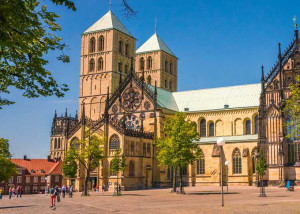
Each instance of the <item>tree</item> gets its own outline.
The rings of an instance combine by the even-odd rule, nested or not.
[[[67,154],[63,161],[62,170],[63,173],[66,177],[71,178],[75,178],[77,173],[78,168],[76,160],[72,157],[75,155],[71,154],[75,151],[72,148]]]
[[[300,76],[298,75],[295,79],[295,83],[291,83],[289,86],[291,93],[291,95],[289,99],[285,100],[285,105],[284,112],[288,115],[288,119],[286,124],[288,132],[287,137],[291,139],[299,139],[300,137]]]
[[[119,172],[121,172],[125,170],[125,159],[121,154],[121,149],[117,149],[114,154],[114,156],[110,163],[110,171],[115,174],[117,175],[117,195],[121,195],[119,187]]]
[[[1,138],[0,139],[0,178],[0,182],[5,181],[6,181],[16,174],[16,165],[11,162],[11,154],[9,150],[9,144],[7,139]]]
[[[259,149],[259,155],[255,168],[256,168],[256,172],[258,175],[260,183],[260,196],[263,196],[264,198],[265,195],[263,187],[263,176],[264,176],[266,171],[268,167],[266,160],[264,157],[263,153],[261,149]]]
[[[195,123],[187,119],[185,113],[178,112],[172,117],[166,119],[164,126],[165,138],[159,138],[155,143],[157,147],[158,152],[157,157],[161,165],[173,167],[173,192],[176,191],[176,174],[177,168],[179,168],[180,174],[180,193],[184,193],[183,190],[183,184],[182,173],[184,168],[191,164],[197,159],[201,156],[201,151],[197,144],[194,141],[198,135],[198,134],[195,128]]]
[[[65,165],[67,168],[68,164],[68,162],[72,166],[77,169],[78,166],[74,167],[74,162],[81,165],[84,168],[85,172],[85,176],[83,196],[88,196],[88,183],[90,179],[90,174],[95,168],[99,166],[101,158],[102,160],[104,156],[103,146],[104,142],[104,138],[100,138],[94,134],[92,134],[89,130],[84,133],[82,140],[79,140],[75,143],[71,144],[69,149],[66,154],[67,160],[66,164]],[[75,177],[76,172],[74,175],[74,173],[75,169],[69,170],[64,169],[65,172],[71,177]]]

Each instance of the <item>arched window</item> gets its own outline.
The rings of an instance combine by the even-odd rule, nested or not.
[[[58,142],[58,147],[56,148],[61,148],[61,139],[59,137]]]
[[[124,70],[126,75],[127,73],[128,75],[128,65],[125,65]]]
[[[257,134],[258,132],[258,116],[257,114],[254,118],[254,133]]]
[[[142,71],[144,68],[144,63],[145,61],[143,57],[141,57],[140,60],[140,70]]]
[[[171,91],[172,89],[172,81],[170,79],[169,83],[169,87]]]
[[[112,167],[111,163],[110,165],[110,176],[117,176],[117,173],[112,171],[111,169]]]
[[[170,73],[173,74],[173,63],[174,62],[170,61]]]
[[[98,59],[98,70],[103,70],[103,58],[101,57],[99,58]]]
[[[210,123],[209,124],[209,136],[214,136],[214,123],[212,122]]]
[[[125,44],[125,55],[128,56],[129,56],[129,44]]]
[[[198,160],[197,161],[197,174],[201,174],[204,175],[205,173],[205,159],[204,154],[201,149],[202,154],[200,159]]]
[[[246,135],[251,134],[251,122],[248,118],[245,122],[245,133]]]
[[[89,71],[92,72],[95,70],[95,61],[92,57],[92,59],[90,59],[89,64]]]
[[[55,137],[54,148],[55,150],[57,147],[57,139]]]
[[[151,84],[151,77],[152,76],[148,75],[147,80],[147,84]]]
[[[256,165],[256,161],[257,147],[253,148],[253,149],[251,153],[252,167],[252,173],[255,173],[256,171],[255,167]]]
[[[134,174],[135,171],[134,166],[134,162],[131,160],[129,163],[129,176],[134,176],[135,172]]]
[[[168,88],[168,82],[169,81],[165,80],[165,88]]]
[[[115,150],[120,148],[120,142],[119,137],[115,134],[111,136],[109,143],[109,149],[111,150]]]
[[[123,43],[120,39],[119,44],[119,48],[118,46],[119,53],[121,53],[122,55],[123,49]]]
[[[80,144],[78,142],[78,137],[77,139],[76,137],[72,139],[70,145],[71,146],[77,149],[81,148],[80,147]]]
[[[89,52],[91,53],[95,52],[95,48],[96,42],[94,37],[93,36],[90,40],[90,45]]]
[[[237,148],[236,148],[233,153],[232,161],[233,165],[233,174],[240,174],[242,173],[242,169],[241,154],[239,149]]]
[[[98,47],[99,51],[103,51],[104,49],[104,37],[101,35],[99,38]]]
[[[169,64],[167,60],[165,62],[165,71],[168,72],[169,68],[169,66],[168,68]]]
[[[118,64],[118,71],[121,72],[122,72],[122,63],[120,61]]]
[[[152,69],[152,58],[150,55],[147,60],[147,69],[150,70]]]
[[[200,137],[206,137],[206,120],[205,119],[201,119],[200,122]]]

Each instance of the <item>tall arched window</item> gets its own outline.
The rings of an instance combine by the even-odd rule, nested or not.
[[[254,133],[257,134],[258,132],[258,116],[257,114],[254,118]]]
[[[125,44],[125,55],[128,56],[129,56],[129,44]]]
[[[244,125],[245,129],[245,133],[246,135],[251,134],[251,122],[248,118],[246,121],[245,119],[245,127]]]
[[[90,59],[89,64],[89,71],[92,72],[95,70],[95,61],[92,57],[92,59]]]
[[[104,37],[101,35],[99,38],[98,45],[98,49],[99,51],[103,51],[104,49]]]
[[[124,67],[125,74],[128,74],[128,66],[127,63]]]
[[[172,80],[169,81],[169,87],[171,91],[173,87],[172,84]]]
[[[98,70],[103,70],[103,58],[101,57],[99,58],[98,59]]]
[[[120,61],[118,64],[118,71],[121,72],[122,72],[122,63]]]
[[[168,82],[169,81],[165,80],[165,88],[168,88]]]
[[[151,84],[151,77],[152,76],[148,75],[147,80],[147,84]]]
[[[197,159],[197,174],[201,174],[204,175],[205,173],[205,157],[203,152],[201,150],[202,154],[201,157],[198,161]]]
[[[170,73],[173,74],[173,63],[174,62],[170,61]]]
[[[169,64],[167,60],[165,62],[165,71],[168,72],[169,68],[169,66],[168,68]]]
[[[256,165],[256,159],[257,147],[253,148],[253,149],[251,153],[252,168],[252,173],[255,173],[256,171],[255,167]]]
[[[54,149],[58,148],[57,147],[57,139],[55,137],[54,145]]]
[[[236,148],[233,153],[232,159],[233,167],[233,174],[241,174],[242,172],[242,163],[240,150],[237,148]]]
[[[94,37],[93,36],[90,40],[90,45],[89,52],[91,53],[95,52],[95,49],[96,41]]]
[[[119,44],[119,48],[118,46],[119,53],[123,53],[123,43],[120,39]]]
[[[147,60],[147,69],[150,70],[152,69],[152,58],[150,55]]]
[[[212,122],[210,123],[209,124],[209,136],[214,136],[214,123]]]
[[[61,139],[59,137],[58,142],[58,147],[56,148],[61,148]]]
[[[109,143],[109,149],[111,150],[115,150],[120,148],[120,142],[119,137],[115,134],[111,136]]]
[[[134,176],[135,172],[134,174],[135,171],[134,166],[134,162],[131,160],[129,163],[129,176]]]
[[[206,137],[206,120],[205,119],[201,119],[200,122],[200,137]]]
[[[140,60],[140,70],[142,71],[144,69],[144,65],[145,61],[143,57],[141,57]]]

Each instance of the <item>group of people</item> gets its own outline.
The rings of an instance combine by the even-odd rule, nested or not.
[[[67,192],[68,194],[70,199],[71,198],[73,197],[73,193],[74,189],[73,186],[68,187],[64,185],[63,184],[62,188],[58,187],[59,186],[54,186],[49,190],[51,201],[51,208],[56,209],[56,205],[55,207],[56,201],[59,202],[60,202],[61,192],[64,199]],[[45,193],[46,195],[46,190]]]
[[[17,198],[20,197],[21,199],[22,195],[22,186],[18,185],[16,189],[14,186],[10,186],[8,192],[9,190],[9,198],[10,200],[13,196],[17,196]],[[0,200],[2,197],[2,191],[4,190],[0,190],[1,191],[1,195]]]

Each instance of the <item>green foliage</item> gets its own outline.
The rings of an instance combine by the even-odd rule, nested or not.
[[[201,156],[201,151],[197,144],[192,141],[196,139],[198,134],[195,128],[195,123],[190,121],[186,119],[186,114],[179,112],[174,115],[174,117],[167,118],[164,125],[164,131],[167,137],[157,139],[155,143],[157,147],[157,157],[161,165],[172,166],[175,168],[179,167],[182,168],[186,167],[188,164],[192,163]]]
[[[63,62],[70,62],[69,57],[63,53],[67,46],[62,41],[62,39],[55,34],[62,29],[57,22],[59,15],[53,12],[48,10],[46,5],[41,5],[39,0],[2,0],[0,6],[0,83],[0,94],[9,94],[11,86],[23,91],[23,96],[30,98],[42,96],[48,96],[55,95],[61,98],[68,89],[66,84],[59,85],[53,77],[50,71],[45,68],[48,61],[43,57],[50,51],[59,51],[62,53],[57,58]],[[57,5],[64,5],[70,9],[76,10],[74,2],[69,0],[48,0]],[[0,97],[0,106],[13,104],[15,102]]]
[[[262,177],[263,176],[265,175],[265,171],[267,170],[268,166],[265,158],[264,157],[262,150],[260,148],[260,155],[258,159],[255,168],[256,166],[256,171],[258,175]]]
[[[0,182],[5,181],[7,181],[12,176],[16,174],[16,166],[10,161],[11,155],[9,151],[9,144],[7,139],[0,138],[0,177]]]
[[[299,75],[295,78],[296,82],[289,85],[289,87],[291,91],[291,96],[289,99],[285,100],[285,106],[284,110],[287,115],[288,115],[289,119],[286,125],[289,131],[288,135],[286,136],[289,138],[300,138],[300,77]]]
[[[73,157],[72,159],[72,154],[71,156],[69,152],[63,161],[62,170],[62,171],[64,175],[65,176],[69,178],[75,178],[76,176],[76,175],[78,168],[76,160]]]
[[[119,172],[124,171],[126,166],[125,163],[125,159],[121,154],[121,149],[117,149],[114,154],[114,156],[110,163],[110,168],[111,172],[116,173],[118,175]]]

